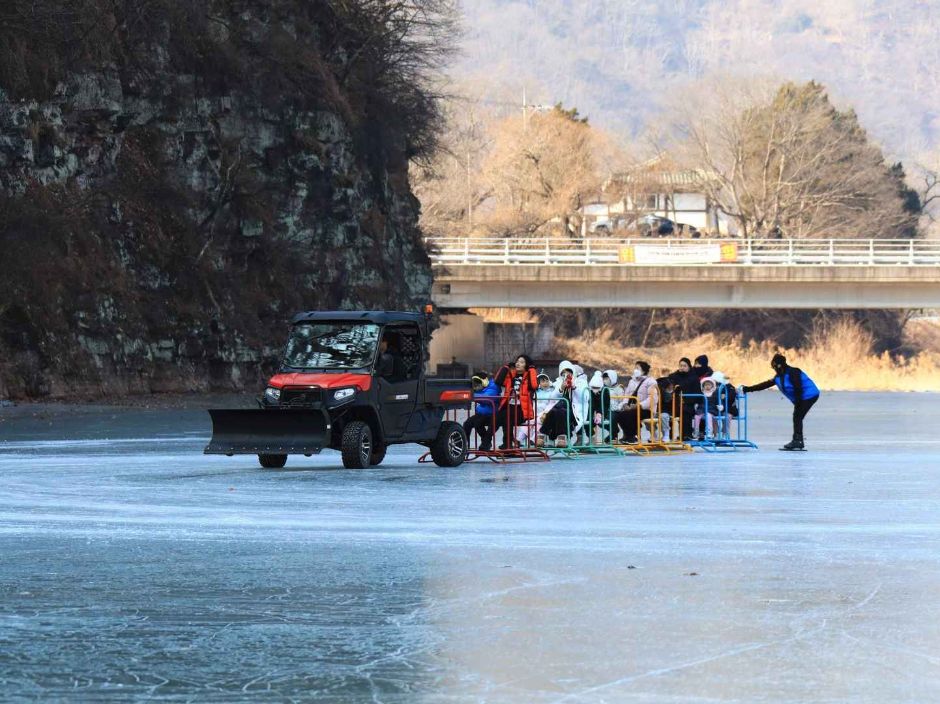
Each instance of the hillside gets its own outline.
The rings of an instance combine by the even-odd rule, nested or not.
[[[433,101],[422,89],[423,48],[409,44],[409,28],[372,14],[390,8],[389,3],[247,0],[188,4],[169,0],[110,2],[103,0],[13,0],[0,9],[0,299],[0,398],[94,396],[112,393],[257,388],[283,342],[287,322],[296,310],[337,307],[418,307],[429,299],[430,269],[417,226],[418,204],[408,184],[408,160],[428,147],[434,115]]]
[[[520,105],[524,85],[530,102],[574,104],[597,125],[634,137],[658,122],[665,111],[703,78],[728,75],[802,81],[814,79],[826,85],[838,105],[856,109],[861,122],[894,158],[932,165],[940,142],[940,46],[936,41],[940,5],[914,0],[829,0],[824,3],[807,0],[668,0],[652,3],[635,0],[538,0],[462,0],[465,34],[462,59],[454,66],[454,75],[470,83],[491,101],[504,104],[507,109]]]

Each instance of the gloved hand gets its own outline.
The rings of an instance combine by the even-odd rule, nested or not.
[[[717,409],[719,413],[723,412],[724,408],[725,407],[721,404],[717,404]]]
[[[745,387],[742,385],[737,387],[737,392],[739,395],[743,395],[747,392],[745,392]]]

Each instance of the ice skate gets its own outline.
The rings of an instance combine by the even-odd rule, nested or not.
[[[802,438],[795,438],[779,449],[782,451],[805,451],[804,443]]]

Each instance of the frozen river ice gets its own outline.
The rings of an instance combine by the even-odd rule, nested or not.
[[[572,460],[501,467],[477,462],[452,471],[415,463],[419,447],[394,448],[380,469],[341,471],[336,453],[292,460],[286,471],[261,471],[253,458],[204,457],[209,418],[199,409],[26,406],[0,410],[0,700],[172,701],[579,702],[940,702],[940,394],[826,394],[808,418],[808,454],[776,451],[789,436],[787,403],[769,391],[752,400],[753,434],[763,449],[718,455]]]

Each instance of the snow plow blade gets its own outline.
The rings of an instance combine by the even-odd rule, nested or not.
[[[220,454],[229,456],[240,454],[317,454],[328,444],[331,429],[326,411],[314,410],[216,409],[208,411],[212,420],[213,430],[211,439],[203,454]]]

